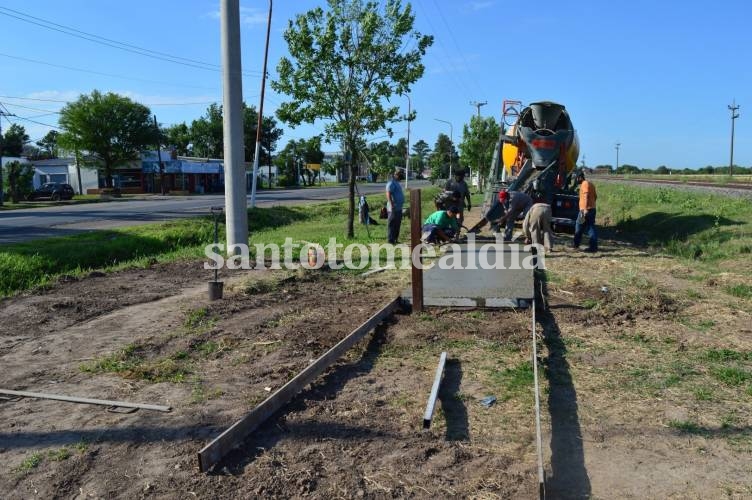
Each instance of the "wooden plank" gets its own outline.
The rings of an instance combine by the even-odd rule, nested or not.
[[[421,189],[410,189],[410,208],[411,230],[411,271],[412,293],[412,312],[422,312],[424,304],[423,301],[423,272],[422,268],[416,267],[412,259],[415,248],[421,244],[422,221],[421,206]]]
[[[545,475],[543,463],[542,441],[541,422],[539,378],[538,373],[537,344],[536,319],[536,313],[535,300],[533,300],[532,307],[532,360],[534,376],[535,421],[536,435],[536,450],[538,470],[539,498],[544,500],[545,496]]]
[[[284,406],[344,353],[382,322],[393,314],[401,306],[400,297],[394,299],[373,315],[365,322],[337,344],[302,371],[245,416],[236,422],[198,452],[199,471],[204,472],[209,470],[234,448],[238,446],[256,429],[268,418]]]
[[[83,398],[60,395],[22,391],[17,391],[0,389],[0,394],[18,397],[45,399],[75,403],[108,406],[123,408],[131,408],[142,409],[165,412],[170,412],[172,407],[166,406],[134,403],[118,401]]]
[[[432,388],[427,404],[423,421],[423,428],[426,429],[430,428],[431,423],[436,401],[438,395],[439,389],[443,375],[447,354],[446,352],[441,352],[440,358]]]

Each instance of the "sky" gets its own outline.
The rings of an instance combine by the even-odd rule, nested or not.
[[[436,37],[424,59],[425,75],[412,86],[411,102],[418,115],[411,125],[411,145],[421,138],[433,146],[439,133],[452,134],[455,145],[461,141],[463,127],[478,110],[470,102],[486,102],[479,112],[500,119],[503,99],[513,99],[528,103],[550,99],[565,105],[579,134],[581,157],[588,166],[616,163],[616,142],[620,143],[619,162],[650,168],[664,165],[677,169],[729,164],[731,122],[729,106],[734,100],[740,107],[736,126],[734,164],[752,166],[752,77],[752,1],[734,0],[665,2],[641,0],[542,0],[535,2],[491,0],[412,0],[416,31]],[[218,0],[63,0],[0,0],[0,100],[13,115],[9,120],[24,125],[33,142],[43,137],[57,121],[62,105],[95,89],[124,95],[149,106],[162,125],[189,122],[203,115],[210,102],[222,102]],[[269,2],[264,0],[241,0],[241,33],[244,101],[258,107]],[[275,80],[277,61],[288,52],[282,35],[293,16],[319,5],[326,6],[326,0],[277,0],[274,4],[269,55],[269,76]],[[279,149],[289,140],[305,138],[324,132],[322,123],[293,128],[285,126]],[[264,114],[273,113],[286,97],[273,92],[267,82]],[[130,45],[129,51],[87,40],[82,32]],[[405,122],[393,124],[393,142],[407,133]],[[395,96],[393,101],[407,111],[407,97]],[[182,59],[177,64],[154,52]],[[337,151],[337,144],[324,145],[325,151]],[[81,37],[62,33],[73,28]],[[2,120],[3,131],[10,125],[8,119]],[[149,49],[150,58],[136,48]]]

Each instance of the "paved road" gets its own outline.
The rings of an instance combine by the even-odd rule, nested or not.
[[[208,214],[211,206],[224,206],[224,195],[205,195],[189,197],[154,197],[154,199],[97,203],[4,211],[0,212],[0,244],[27,241],[39,238],[70,235],[86,231],[159,222],[167,220]],[[321,188],[263,191],[257,192],[257,206],[264,207],[280,205],[290,205],[340,199],[347,197],[347,187],[338,186]],[[362,194],[383,193],[384,189],[383,183],[357,185]],[[426,181],[410,181],[410,187],[424,187],[430,184]]]

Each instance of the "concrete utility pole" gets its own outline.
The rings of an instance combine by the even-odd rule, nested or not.
[[[158,156],[160,178],[161,194],[164,195],[166,194],[165,178],[165,173],[164,164],[162,160],[161,154],[161,150],[160,131],[158,124],[156,115],[153,115],[154,121],[154,125],[157,135],[157,140],[156,144]]]
[[[479,119],[480,117],[480,107],[487,105],[487,101],[480,102],[476,101],[470,101],[470,105],[473,106],[475,106],[477,109],[477,115]]]
[[[450,140],[449,163],[449,179],[453,178],[452,177],[452,173],[453,141],[453,127],[451,122],[436,118],[434,120],[444,123],[448,124],[450,128]]]
[[[267,64],[269,43],[272,14],[272,0],[269,0],[269,8],[266,41],[262,77],[257,127],[255,153],[254,157],[251,202],[251,207],[255,209],[256,203],[256,195],[260,150],[262,131],[263,109],[264,102],[265,84],[267,69]]]
[[[616,170],[618,170],[619,166],[619,150],[621,145],[618,141],[615,145],[616,155]]]
[[[741,107],[735,104],[735,98],[730,106],[729,104],[728,108],[731,112],[731,141],[730,152],[729,175],[733,175],[733,165],[734,143],[734,129],[735,121],[740,115],[736,111]]]
[[[2,134],[2,117],[16,116],[6,111],[0,110],[0,206],[3,206],[4,199],[3,184],[2,154],[4,145],[4,138]]]
[[[406,152],[405,180],[405,189],[406,191],[408,186],[409,172],[409,166],[410,154],[409,150],[410,146],[410,125],[411,117],[411,99],[409,94],[405,94],[408,99],[407,137]]]
[[[248,229],[243,134],[243,115],[239,7],[239,0],[221,0],[220,5],[221,31],[221,50],[223,93],[223,117],[226,229],[227,254],[237,253],[229,250],[236,244],[248,244]]]

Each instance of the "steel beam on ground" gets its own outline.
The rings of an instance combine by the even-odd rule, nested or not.
[[[167,412],[171,412],[171,407],[167,406],[133,403],[119,401],[84,398],[52,394],[10,390],[0,389],[0,395],[6,395],[16,397],[44,399],[61,401],[73,403],[98,405],[122,408],[131,408]]]
[[[423,420],[423,428],[426,429],[430,428],[431,423],[436,401],[443,376],[447,353],[443,351],[440,356],[439,362],[431,391],[427,404]]]
[[[393,314],[402,305],[399,296],[387,304],[346,337],[302,371],[245,416],[236,422],[198,452],[198,460],[200,472],[206,472],[219,462],[224,456],[239,445],[268,418],[284,406],[344,353],[382,322]]]

